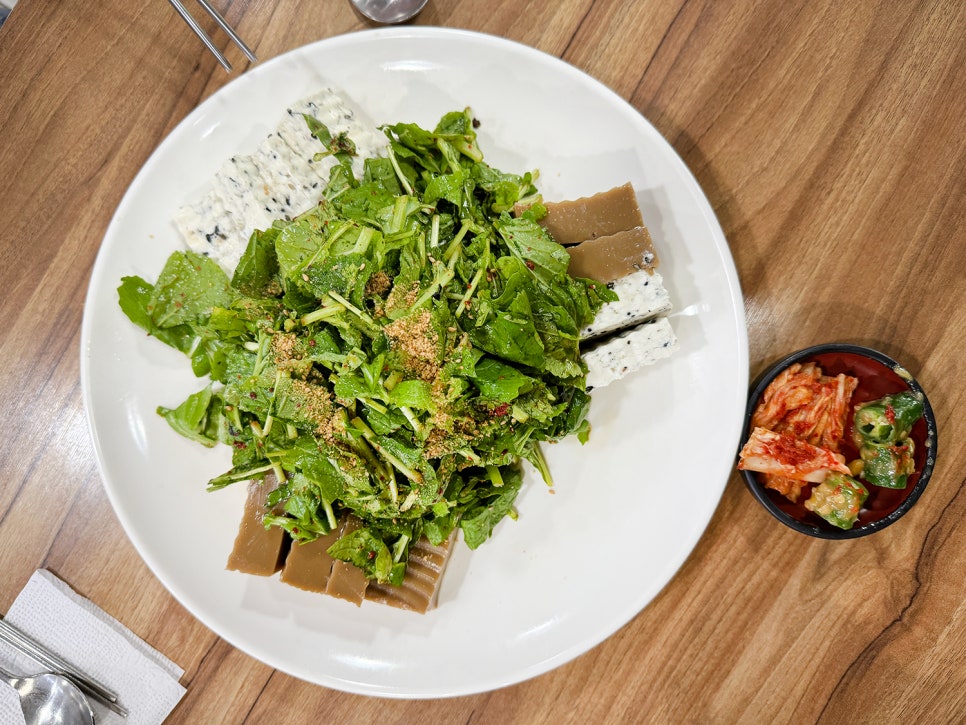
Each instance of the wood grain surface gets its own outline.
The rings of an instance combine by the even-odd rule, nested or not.
[[[752,377],[787,352],[818,342],[841,340],[871,345],[903,361],[925,386],[939,420],[939,457],[929,490],[906,519],[874,536],[844,543],[806,538],[772,521],[733,474],[707,531],[682,569],[652,604],[602,645],[550,673],[499,691],[452,699],[409,702],[366,698],[306,684],[234,650],[188,614],[149,571],[125,536],[102,489],[80,399],[79,338],[84,296],[99,243],[127,186],[161,140],[193,107],[231,80],[165,1],[21,0],[0,31],[0,567],[0,611],[6,611],[35,568],[48,567],[186,670],[187,693],[169,723],[456,722],[492,723],[623,722],[963,722],[966,716],[966,265],[966,2],[861,1],[561,0],[551,5],[533,0],[432,0],[416,23],[477,30],[517,40],[564,59],[610,86],[657,126],[695,174],[721,221],[738,269],[746,303]],[[369,27],[343,0],[213,0],[263,61],[313,40]],[[241,73],[249,63],[208,20],[203,23]]]

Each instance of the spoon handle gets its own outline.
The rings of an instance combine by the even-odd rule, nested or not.
[[[117,703],[117,696],[109,690],[51,651],[38,643],[8,623],[4,618],[0,616],[0,639],[53,671],[66,677],[87,695],[93,698],[121,716],[126,717],[129,712]]]

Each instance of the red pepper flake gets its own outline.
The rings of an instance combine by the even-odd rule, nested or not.
[[[889,423],[894,425],[896,420],[895,411],[894,407],[891,404],[886,406],[885,416]]]
[[[254,399],[257,398],[257,393],[253,391],[252,390],[249,394],[250,399]]]
[[[536,267],[533,261],[528,259],[525,263],[528,268],[528,269],[532,270]]]
[[[766,444],[765,449],[770,456],[786,465],[797,466],[807,462],[812,459],[812,452],[805,446],[799,445],[797,440],[793,436],[780,435],[777,439]]]
[[[492,415],[495,417],[502,417],[508,414],[509,410],[509,406],[507,403],[503,403],[495,407],[492,411]]]

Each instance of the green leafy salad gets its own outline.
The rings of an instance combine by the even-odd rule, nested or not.
[[[232,468],[208,483],[209,490],[274,474],[279,484],[269,497],[265,525],[283,527],[295,541],[310,541],[333,530],[342,516],[353,513],[363,525],[334,544],[328,553],[362,568],[370,579],[399,584],[404,574],[409,547],[422,536],[439,545],[458,527],[471,549],[483,544],[501,518],[510,515],[521,484],[521,460],[528,460],[551,482],[539,444],[574,434],[586,441],[588,399],[578,333],[615,294],[599,283],[568,276],[569,254],[536,223],[543,209],[532,175],[500,172],[484,163],[469,110],[445,114],[433,132],[405,122],[383,128],[389,140],[387,157],[366,158],[362,179],[354,178],[350,163],[354,144],[306,116],[311,131],[337,160],[320,204],[295,218],[252,233],[246,250],[231,278],[213,260],[190,251],[173,252],[154,285],[137,276],[124,277],[118,290],[121,309],[138,327],[189,356],[193,372],[209,382],[176,407],[157,410],[179,434],[209,447],[224,443],[232,448]],[[518,201],[531,205],[519,218],[510,214]]]

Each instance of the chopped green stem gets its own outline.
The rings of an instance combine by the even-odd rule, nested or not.
[[[482,465],[482,460],[472,449],[468,448],[463,448],[457,451],[459,454],[471,461],[476,465]]]
[[[390,467],[388,472],[389,474],[388,486],[391,500],[394,504],[398,504],[398,488],[395,475],[393,468]]]
[[[485,264],[479,268],[468,286],[467,290],[461,298],[455,313],[456,317],[460,317],[462,313],[467,306],[467,304],[475,292],[485,272]]]
[[[462,246],[463,239],[470,228],[469,224],[464,222],[459,230],[447,247],[443,255],[444,259],[451,267],[455,266],[458,253]]]
[[[406,229],[395,233],[385,235],[383,240],[387,243],[396,243],[411,238],[415,236],[415,230],[410,229]]]
[[[337,524],[338,523],[331,503],[324,498],[322,498],[322,505],[330,531],[336,528]]]
[[[417,248],[420,260],[420,266],[422,267],[425,265],[427,258],[426,242],[425,233],[420,232],[417,239]]]
[[[553,481],[550,470],[541,448],[538,444],[533,444],[531,448],[532,454],[532,461],[540,472],[543,479],[547,486],[553,486]]]
[[[388,412],[388,407],[377,401],[374,398],[366,397],[357,398],[362,401],[367,406],[379,412],[384,414]]]
[[[382,328],[374,321],[370,315],[354,305],[337,292],[331,290],[326,294],[331,298],[342,305],[346,309],[351,312],[368,326],[378,331]]]
[[[359,237],[355,246],[353,249],[353,253],[362,253],[367,250],[375,231],[372,227],[364,225],[363,224]]]
[[[430,246],[431,249],[437,247],[439,243],[440,222],[440,218],[439,214],[433,214],[431,219]]]
[[[376,435],[362,419],[357,417],[352,419],[351,423],[356,429],[360,431],[368,443],[386,460],[413,482],[419,484],[423,483],[423,476],[419,472],[412,469],[384,448],[378,441]]]
[[[399,506],[399,510],[402,512],[408,511],[415,504],[417,497],[417,492],[413,489],[407,496],[403,503]]]
[[[243,428],[243,424],[241,420],[239,409],[235,406],[230,406],[229,413],[232,424],[236,430],[240,432]]]
[[[421,435],[423,428],[416,415],[412,409],[404,405],[400,405],[399,409],[407,419],[417,435]]]
[[[240,471],[221,477],[217,484],[213,484],[209,483],[206,490],[211,491],[218,490],[234,483],[244,480],[249,480],[255,478],[258,474],[266,472],[273,469],[273,464],[269,463],[265,465]]]
[[[493,465],[486,465],[486,471],[490,482],[496,487],[502,487],[504,484],[504,480],[498,467]]]
[[[405,534],[401,534],[399,538],[393,546],[393,559],[394,563],[400,562],[411,539],[409,535]]]
[[[436,295],[438,291],[452,280],[455,274],[453,270],[449,268],[445,268],[441,273],[439,273],[433,283],[428,287],[423,292],[410,309],[418,309],[430,299]]]
[[[280,485],[286,482],[287,478],[283,469],[279,463],[273,461],[272,468],[277,480],[279,485]]]
[[[398,233],[402,229],[407,217],[407,213],[410,197],[408,196],[400,196],[395,199],[393,207],[393,212],[390,224],[389,233],[392,234]]]
[[[388,154],[390,162],[401,185],[408,195],[412,195],[414,191],[412,186],[400,167],[397,159],[391,145],[388,148]]]
[[[333,304],[331,305],[325,305],[318,309],[306,314],[301,317],[300,321],[303,326],[307,326],[316,322],[333,317],[345,312],[345,308],[341,305]]]
[[[257,376],[261,374],[263,368],[267,361],[267,352],[271,342],[271,337],[260,328],[259,335],[258,346],[256,360],[253,369],[253,376]]]

